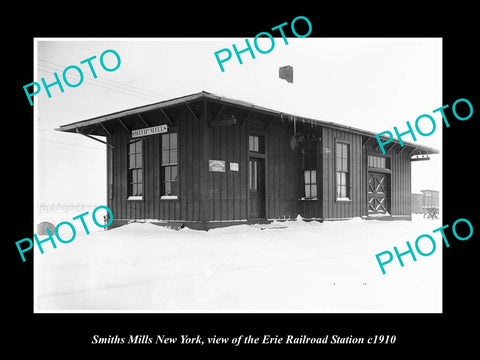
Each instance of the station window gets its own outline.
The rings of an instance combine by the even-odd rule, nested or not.
[[[368,167],[384,169],[388,169],[390,168],[389,163],[389,159],[385,157],[380,156],[368,155]]]
[[[316,148],[315,143],[306,143],[303,154],[304,191],[303,195],[305,199],[310,199],[315,200],[317,197],[317,185],[316,162]]]
[[[172,131],[172,133],[162,134],[161,149],[161,166],[162,170],[161,183],[161,198],[177,198],[179,193],[178,178],[178,156],[177,133]]]
[[[137,139],[133,140],[130,140],[128,144],[128,197],[143,197],[143,174],[142,147],[143,143],[142,139]]]
[[[249,135],[249,151],[252,152],[263,153],[265,152],[264,147],[264,138],[263,136],[255,135]]]
[[[348,143],[338,142],[336,144],[336,151],[335,155],[336,159],[336,195],[337,199],[347,200],[350,198],[349,175],[350,146]]]

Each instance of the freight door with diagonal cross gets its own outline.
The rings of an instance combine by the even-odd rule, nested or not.
[[[388,174],[371,172],[368,172],[368,184],[367,188],[368,208],[368,214],[388,214],[389,204],[389,193]]]

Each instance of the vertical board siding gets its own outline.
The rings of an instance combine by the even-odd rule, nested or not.
[[[194,211],[194,188],[191,183],[194,175],[192,166],[191,166],[194,160],[194,154],[195,150],[192,144],[192,140],[195,135],[192,122],[193,115],[186,111],[181,112],[182,117],[178,121],[179,130],[182,130],[182,135],[178,134],[184,139],[183,143],[186,155],[181,165],[182,172],[184,175],[180,180],[185,184],[186,192],[181,195],[181,201],[187,209],[186,212],[187,216],[185,220],[192,220],[195,218]]]
[[[411,216],[411,164],[408,153],[404,152],[399,154],[396,152],[388,152],[391,157],[391,214],[395,216]]]
[[[291,123],[282,122],[277,118],[271,122],[266,131],[266,166],[267,180],[266,185],[267,189],[266,196],[266,217],[270,219],[290,219],[295,218],[298,214],[296,203],[299,196],[297,184],[300,171],[298,167],[297,154],[290,146],[290,140],[293,133],[293,127]]]
[[[203,142],[201,141],[203,132],[203,126],[202,122],[205,121],[202,117],[201,111],[195,111],[196,117],[185,106],[180,108],[180,112],[176,116],[177,121],[179,146],[183,148],[179,153],[180,188],[179,195],[179,201],[169,201],[169,214],[165,214],[164,217],[171,216],[170,220],[200,221],[202,218],[202,211],[201,207],[202,201],[202,197],[200,183],[203,160]],[[186,215],[185,219],[182,215]]]
[[[267,189],[266,214],[268,219],[293,219],[300,215],[305,218],[322,218],[322,212],[321,192],[322,184],[322,162],[321,145],[320,141],[316,142],[317,160],[317,200],[301,200],[303,189],[302,155],[299,149],[293,150],[290,145],[290,141],[294,133],[292,121],[283,121],[278,118],[267,127],[266,137],[267,153],[266,172],[267,170]],[[321,128],[299,122],[297,125],[297,132],[308,133],[316,133],[321,138]]]
[[[301,200],[303,189],[302,155],[299,150],[292,150],[290,143],[293,132],[293,125],[291,121],[253,111],[246,121],[246,110],[225,107],[224,112],[233,111],[238,120],[235,124],[224,126],[210,126],[221,107],[220,103],[206,101],[193,104],[191,108],[196,116],[183,103],[166,109],[178,132],[178,154],[179,200],[161,200],[161,134],[143,137],[144,201],[128,201],[127,164],[127,144],[130,136],[119,123],[112,122],[113,131],[107,140],[115,148],[107,153],[107,202],[116,219],[153,219],[179,221],[227,221],[248,219],[248,136],[250,132],[259,131],[265,135],[265,214],[268,219],[292,219],[299,215],[306,218],[341,219],[367,215],[367,166],[366,149],[362,145],[362,136],[341,130],[317,126],[309,123],[297,122],[297,131],[316,133],[321,140],[317,141],[317,200]],[[407,150],[401,153],[391,152],[390,198],[391,214],[395,216],[411,215],[411,165]],[[335,140],[344,140],[350,144],[350,202],[336,201]],[[166,122],[165,117],[157,109],[142,115],[151,127]],[[208,159],[225,161],[225,172],[209,172]],[[135,118],[126,116],[124,120],[127,125],[135,124]],[[230,171],[230,162],[238,163],[239,171]],[[137,121],[135,128],[143,127]]]
[[[366,191],[363,178],[365,175],[362,144],[362,136],[337,129],[324,128],[323,133],[323,179],[324,183],[323,188],[323,214],[325,219],[340,219],[351,218],[364,215],[365,209],[365,197],[363,193]],[[336,201],[336,179],[335,156],[335,147],[336,141],[347,141],[350,145],[350,166],[349,170],[350,190],[350,201]]]
[[[362,146],[362,157],[361,168],[362,172],[360,177],[361,191],[360,197],[361,207],[361,216],[365,218],[368,214],[368,205],[367,192],[367,188],[368,180],[367,182],[368,170],[367,172],[368,157],[366,152],[366,148]],[[361,140],[363,144],[363,139],[361,139]]]
[[[184,126],[192,125],[193,131],[193,136],[191,145],[193,153],[193,164],[191,164],[193,168],[193,176],[189,179],[183,179],[188,181],[189,180],[194,189],[194,207],[193,214],[194,212],[193,220],[198,222],[202,218],[201,214],[202,208],[201,210],[200,174],[200,170],[202,163],[202,151],[201,146],[202,132],[202,128],[201,124],[202,120],[202,114],[198,113],[198,118],[189,113],[190,119],[184,122]],[[190,165],[187,162],[186,166]]]
[[[144,201],[128,201],[128,181],[127,156],[129,135],[122,126],[117,126],[110,141],[115,148],[112,152],[113,158],[113,194],[111,202],[112,210],[116,219],[148,219],[171,220],[200,220],[202,216],[199,179],[202,164],[201,158],[203,154],[200,148],[202,127],[198,120],[185,108],[179,108],[176,113],[174,126],[178,133],[178,163],[179,185],[179,200],[161,200],[161,134],[147,136],[143,137],[143,175]],[[160,114],[156,112],[148,115],[149,121],[153,118],[163,119]],[[157,120],[154,124],[166,122]]]
[[[296,175],[295,179],[297,199],[297,213],[307,219],[319,219],[323,218],[323,208],[322,204],[323,194],[323,167],[322,140],[322,128],[309,122],[306,123],[297,121],[297,132],[308,134],[314,134],[318,137],[315,143],[316,161],[317,199],[315,200],[300,200],[304,193],[304,176],[302,168],[303,156],[299,148],[297,152],[295,161],[297,165],[295,169],[292,169],[292,173]]]
[[[246,121],[244,121],[241,126],[239,130],[239,154],[237,154],[240,160],[239,169],[239,173],[237,179],[239,178],[240,185],[239,187],[240,197],[237,201],[239,200],[240,204],[240,214],[236,215],[237,219],[248,219],[248,208],[247,204],[248,200],[248,170],[247,147],[247,143],[248,139],[246,133]]]
[[[196,117],[185,107],[177,107],[173,117],[178,134],[178,154],[179,200],[161,200],[161,135],[151,135],[143,138],[144,201],[128,201],[127,164],[129,135],[122,126],[116,126],[110,141],[115,147],[112,153],[113,169],[113,180],[111,205],[116,219],[148,219],[194,221],[215,221],[244,220],[248,218],[248,135],[250,131],[263,131],[265,135],[265,145],[266,217],[273,219],[293,219],[299,214],[307,218],[320,218],[322,214],[321,198],[322,178],[322,152],[320,144],[317,150],[317,183],[318,201],[298,201],[303,191],[302,182],[303,174],[300,169],[299,152],[291,149],[290,140],[293,133],[292,123],[253,113],[251,119],[229,126],[211,127],[206,124],[212,120],[215,112],[209,113],[205,119],[196,105]],[[226,171],[222,173],[208,171],[208,159],[225,161]],[[156,111],[143,115],[152,126],[164,122],[164,118]],[[239,171],[229,171],[230,162],[239,163]],[[270,127],[263,124],[270,119]]]
[[[230,133],[232,128],[232,125],[227,127],[220,127],[220,136],[219,140],[220,154],[220,159],[225,159],[225,173],[221,174],[224,175],[220,183],[220,196],[218,220],[229,220],[228,215],[228,203],[233,204],[234,199],[228,197],[228,180],[230,173],[229,167],[229,163],[232,159],[227,156],[227,149],[228,145],[227,132]]]
[[[208,160],[225,160],[225,172],[210,172],[206,163],[206,169],[209,173],[209,195],[210,214],[208,220],[218,221],[239,220],[247,219],[246,195],[247,177],[248,168],[246,162],[247,160],[244,151],[247,145],[244,133],[245,127],[236,123],[236,125],[212,127],[208,127],[210,141],[208,149]],[[239,171],[230,171],[230,162],[234,162],[239,164]],[[209,114],[209,122],[215,114]]]
[[[411,167],[410,156],[407,151],[398,152],[390,149],[387,153],[391,160],[390,167],[391,172],[387,176],[387,190],[389,195],[388,199],[389,203],[389,211],[392,216],[411,216],[411,203],[412,199],[411,192]],[[364,168],[367,169],[366,158],[366,151],[379,152],[375,147],[369,146],[365,151]],[[365,179],[365,198],[364,200],[366,205],[366,176]],[[367,214],[367,207],[365,207],[365,214]]]

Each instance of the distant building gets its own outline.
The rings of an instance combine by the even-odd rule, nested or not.
[[[205,92],[193,94],[61,126],[59,131],[106,137],[107,151],[107,204],[113,212],[115,226],[132,220],[151,219],[159,222],[180,223],[193,228],[205,229],[225,225],[281,219],[293,219],[300,215],[304,218],[323,221],[361,217],[367,218],[380,216],[411,219],[412,208],[411,185],[411,163],[415,155],[436,154],[438,150],[408,142],[402,147],[396,139],[388,145],[386,155],[381,153],[374,133],[333,123],[293,115]]]
[[[433,212],[438,213],[439,207],[439,191],[433,190],[421,190],[421,194],[416,193],[411,195],[412,197],[412,213],[420,213]]]
[[[424,194],[414,193],[412,193],[411,196],[411,206],[412,214],[419,214],[423,213],[423,206],[422,208],[423,198]]]
[[[434,208],[439,209],[439,191],[433,190],[420,190],[423,194],[422,201],[422,207],[425,208]]]

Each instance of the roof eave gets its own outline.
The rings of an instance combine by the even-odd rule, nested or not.
[[[196,100],[205,95],[202,91],[201,93],[197,93],[178,98],[173,99],[155,103],[154,104],[144,105],[134,108],[100,116],[85,120],[60,126],[61,127],[54,129],[58,131],[71,132],[75,132],[75,129],[96,124],[102,122],[115,119],[117,118],[135,114],[156,109],[175,105],[183,102]]]
[[[316,124],[335,129],[352,132],[363,136],[374,137],[378,134],[369,131],[322,120],[305,117],[268,108],[243,101],[229,98],[203,91],[196,93],[155,103],[96,117],[81,121],[60,126],[59,128],[55,128],[56,131],[69,132],[78,132],[77,129],[101,123],[122,117],[139,113],[172,106],[205,98],[230,104],[231,105],[247,108],[260,112],[282,116],[312,121]],[[440,152],[436,149],[411,143],[404,142],[405,146],[409,146],[422,151],[423,154],[437,154]],[[393,140],[393,142],[399,144],[398,140]]]

